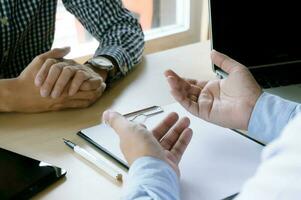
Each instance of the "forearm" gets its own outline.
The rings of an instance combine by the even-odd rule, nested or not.
[[[107,77],[113,80],[118,78],[123,75],[126,75],[141,59],[144,47],[144,35],[138,20],[134,18],[130,12],[122,6],[121,0],[112,1],[112,0],[103,1],[93,0],[86,1],[82,0],[73,1],[67,0],[63,0],[65,7],[80,20],[83,25],[99,42],[99,47],[94,56],[106,56],[114,58],[118,72],[115,77]]]
[[[268,143],[273,140],[279,136],[283,129],[290,120],[295,117],[297,113],[301,112],[301,106],[298,104],[267,93],[263,93],[258,100],[253,111],[249,124],[248,131],[249,136],[250,136],[265,143]]]
[[[129,177],[126,186],[125,186],[122,199],[126,200],[139,199],[157,199],[172,200],[176,200],[180,199],[179,190],[179,181],[177,175],[169,165],[163,161],[150,157],[144,157],[135,161],[131,167],[129,173]]]
[[[125,75],[134,68],[133,67],[141,61],[142,55],[144,48],[144,36],[139,24],[138,25],[138,21],[136,24],[118,24],[113,30],[109,30],[105,34],[101,40],[100,45],[95,53],[95,56],[99,56],[103,55],[105,56],[109,56],[115,59],[117,65],[121,75]],[[117,28],[120,31],[116,31]]]
[[[300,128],[301,130],[301,115],[292,120],[288,126],[284,128],[284,130],[279,139],[267,146],[262,155],[262,163],[258,169],[254,177],[247,182],[242,189],[240,196],[236,198],[242,200],[251,199],[267,199],[271,200],[278,199],[300,199],[301,195],[301,173],[300,169],[301,163],[300,157],[301,151],[300,143],[301,139]]]
[[[11,112],[12,110],[12,100],[15,82],[15,79],[0,79],[0,112]]]

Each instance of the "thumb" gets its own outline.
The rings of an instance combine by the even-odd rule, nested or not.
[[[127,135],[128,133],[129,127],[130,129],[132,125],[133,124],[124,117],[120,114],[116,112],[109,110],[108,110],[103,113],[103,118],[104,122],[110,126],[110,127],[114,129],[114,131],[120,136],[118,137],[123,137]]]
[[[55,48],[49,51],[42,54],[41,56],[45,58],[46,59],[50,58],[57,59],[62,58],[68,54],[70,52],[71,48],[69,47],[65,47],[61,48]]]
[[[235,70],[235,69],[244,67],[243,65],[229,57],[228,56],[217,51],[213,50],[211,53],[211,59],[213,63],[224,71],[229,74]]]

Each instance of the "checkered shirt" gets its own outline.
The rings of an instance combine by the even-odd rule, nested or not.
[[[8,78],[17,77],[32,60],[36,56],[51,49],[54,40],[57,0],[0,0],[0,78]],[[144,38],[142,30],[138,22],[128,10],[123,7],[121,0],[63,0],[64,5],[68,11],[74,15],[82,24],[99,42],[99,46],[94,56],[110,56],[115,61],[119,68],[118,72],[110,79],[116,79],[123,75],[126,75],[141,58],[144,46]]]

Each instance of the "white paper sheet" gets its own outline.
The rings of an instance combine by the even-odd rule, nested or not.
[[[146,122],[146,126],[151,129],[155,125],[171,112],[177,112],[180,116],[186,116],[190,118],[191,122],[190,126],[193,131],[193,138],[184,155],[180,164],[181,176],[181,195],[183,200],[193,200],[197,199],[204,200],[216,200],[224,198],[238,192],[242,186],[244,182],[254,174],[256,169],[260,162],[260,155],[263,147],[247,138],[231,130],[220,127],[204,121],[191,115],[177,103],[162,107],[164,112],[155,116],[148,118]],[[112,129],[104,124],[83,130],[81,132],[120,159],[126,162],[119,147],[119,139]]]

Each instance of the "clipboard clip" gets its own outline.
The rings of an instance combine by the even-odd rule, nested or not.
[[[153,106],[146,108],[136,111],[122,115],[125,117],[130,121],[140,123],[144,123],[147,119],[148,118],[154,115],[156,115],[160,113],[164,112],[163,108],[159,106]]]

